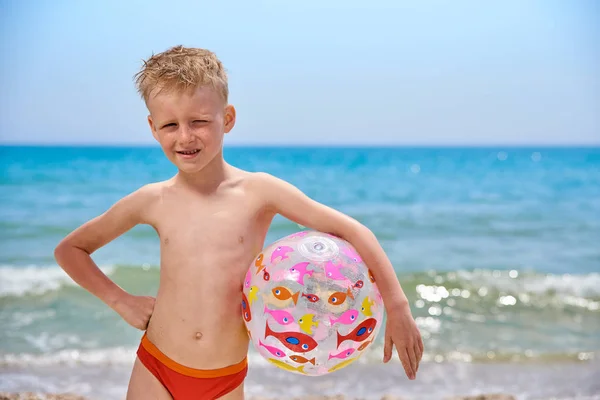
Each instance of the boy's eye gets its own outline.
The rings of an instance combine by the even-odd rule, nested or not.
[[[163,128],[174,127],[177,125],[174,123],[170,123],[165,125],[164,124]]]
[[[205,123],[209,121],[203,120],[194,120],[193,123]]]

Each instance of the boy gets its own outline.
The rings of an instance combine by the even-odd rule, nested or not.
[[[228,87],[226,74],[221,63],[213,53],[207,50],[178,46],[151,57],[136,76],[136,85],[149,111],[148,122],[152,133],[168,159],[178,168],[177,175],[165,181],[146,185],[118,201],[103,214],[87,222],[64,238],[54,251],[57,262],[75,282],[103,301],[132,326],[144,331],[133,368],[127,394],[127,400],[170,399],[243,399],[243,384],[247,371],[246,358],[249,340],[240,312],[242,283],[249,264],[263,248],[266,235],[273,217],[278,214],[314,230],[335,234],[353,244],[373,273],[383,298],[388,317],[385,332],[384,362],[389,362],[394,344],[408,377],[414,379],[424,349],[407,301],[390,263],[372,232],[355,220],[312,200],[290,184],[264,173],[250,173],[236,168],[223,161],[223,136],[234,127],[236,116],[235,108],[228,103]],[[159,234],[161,250],[160,284],[156,298],[132,295],[124,291],[99,270],[89,255],[138,224],[150,224]]]

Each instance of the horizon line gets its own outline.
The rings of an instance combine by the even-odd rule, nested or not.
[[[364,143],[346,144],[334,143],[244,143],[224,144],[223,148],[600,148],[600,142],[595,143],[488,143],[381,143],[370,144]],[[71,143],[67,142],[61,143],[29,143],[7,142],[0,142],[0,147],[36,147],[59,148],[71,147],[90,148],[161,148],[157,143]]]

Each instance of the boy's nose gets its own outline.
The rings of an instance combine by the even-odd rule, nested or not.
[[[180,136],[182,140],[191,140],[193,135],[190,128],[186,126],[182,126],[180,130]]]

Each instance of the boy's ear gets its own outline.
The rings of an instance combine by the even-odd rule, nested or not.
[[[233,105],[229,104],[225,107],[224,118],[224,129],[225,133],[229,133],[234,126],[235,125],[236,117],[236,111]]]
[[[153,136],[155,139],[156,140],[158,141],[158,137],[151,115],[148,115],[147,119]]]

